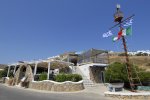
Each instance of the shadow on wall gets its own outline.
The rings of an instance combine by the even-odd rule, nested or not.
[[[104,82],[103,78],[104,80],[103,76],[104,77],[102,74],[103,70],[104,72],[104,67],[95,66],[91,66],[89,67],[90,75],[90,79],[95,83],[103,83]]]

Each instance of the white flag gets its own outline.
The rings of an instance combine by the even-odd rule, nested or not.
[[[103,38],[108,37],[113,35],[111,31],[107,31],[109,32],[103,33]]]
[[[126,36],[126,29],[123,29],[122,32],[122,36]]]
[[[133,19],[131,18],[129,21],[124,24],[124,26],[128,26],[132,25],[133,21],[132,23]]]

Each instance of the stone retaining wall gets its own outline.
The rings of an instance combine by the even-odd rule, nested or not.
[[[83,81],[75,82],[68,81],[64,82],[57,82],[49,80],[46,80],[42,81],[34,81],[30,82],[29,87],[30,88],[40,90],[54,91],[59,92],[68,92],[75,91],[79,91],[84,89]]]
[[[150,100],[150,93],[146,92],[136,93],[118,93],[114,92],[116,93],[105,92],[105,96],[108,97],[112,97],[113,99],[126,100]]]
[[[20,66],[16,72],[14,78],[13,84],[16,85],[17,85],[22,81],[20,80],[24,77],[27,78],[23,81],[26,82],[31,82],[33,79],[33,75],[31,66],[26,64],[24,64],[20,65]],[[23,71],[24,68],[26,68],[25,75],[23,76],[22,77]]]
[[[12,84],[13,82],[13,78],[5,77],[3,84],[4,83],[8,85],[11,86],[14,84]]]
[[[2,83],[8,84],[9,78],[10,77],[4,77],[4,82]]]

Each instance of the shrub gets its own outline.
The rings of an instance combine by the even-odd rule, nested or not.
[[[0,71],[0,78],[2,78],[2,75],[3,71]]]
[[[125,64],[122,64],[118,62],[116,62],[108,66],[105,72],[105,81],[108,82],[117,80],[121,80],[125,82],[129,81],[128,80],[127,72],[125,66]]]
[[[149,56],[147,55],[149,54],[140,52],[135,55],[137,56]]]
[[[70,81],[77,82],[79,81],[82,80],[82,76],[78,74],[72,74],[72,80]]]
[[[40,76],[39,74],[39,81],[46,80],[47,80],[47,74],[48,73],[44,72],[43,73],[42,72]]]
[[[62,74],[64,73],[60,74],[59,74],[55,76],[55,81],[59,82],[63,82],[66,81],[66,74]]]
[[[110,83],[108,82],[116,80],[121,80],[126,83],[128,83],[129,82],[127,74],[126,64],[118,63],[120,62],[116,62],[108,66],[105,72],[105,78],[106,82]],[[139,77],[142,83],[143,82],[150,80],[150,72],[145,71],[147,70],[142,69],[137,66],[131,65],[132,76],[135,77],[136,77],[136,74],[138,74]],[[135,69],[132,69],[135,67],[137,72],[136,71],[135,73]],[[139,72],[141,73],[137,73],[138,71]],[[136,80],[135,81],[136,83]]]
[[[146,71],[148,72],[140,72],[139,75],[141,81],[144,82],[150,81],[150,72]]]
[[[77,74],[59,74],[55,76],[55,81],[59,82],[70,81],[77,82],[81,80],[82,80],[82,79],[81,75]]]
[[[10,71],[8,77],[13,78],[14,76],[13,72]]]
[[[8,76],[7,75],[7,71],[3,70],[1,70],[0,73],[0,78]]]

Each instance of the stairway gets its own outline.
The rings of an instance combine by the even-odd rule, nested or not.
[[[93,83],[93,81],[90,81],[92,80],[85,78],[87,77],[83,77],[83,83],[85,87],[92,87],[96,85]]]
[[[75,69],[74,73],[79,74],[81,75],[83,79],[83,83],[86,89],[86,87],[92,87],[96,85],[92,82],[94,81],[92,81],[85,76],[78,67],[79,66],[75,66],[76,71]]]

